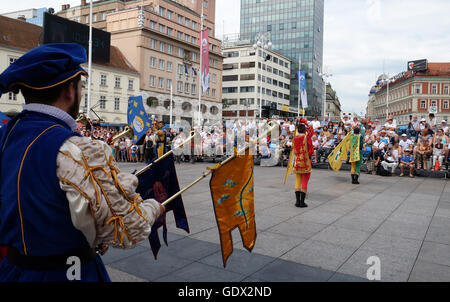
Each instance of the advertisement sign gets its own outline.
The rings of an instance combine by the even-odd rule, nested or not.
[[[427,69],[427,65],[428,61],[425,59],[421,60],[412,61],[408,62],[408,71],[426,71]]]

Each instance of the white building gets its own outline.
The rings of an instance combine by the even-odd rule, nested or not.
[[[262,106],[271,106],[270,115],[289,116],[290,68],[291,61],[287,58],[273,51],[267,50],[254,50],[253,45],[246,42],[237,42],[233,44],[227,44],[224,50],[224,58],[222,83],[223,87],[222,92],[222,97],[224,101],[222,114],[224,118],[235,117],[255,117],[259,116],[260,104],[260,99],[262,99]]]
[[[92,80],[91,99],[91,119],[101,119],[103,123],[121,125],[127,124],[127,109],[129,96],[139,95],[140,75],[125,58],[121,52],[115,47],[111,47],[109,63],[93,62],[91,76]],[[31,49],[39,46],[39,38],[43,28],[20,20],[0,16],[0,27],[3,37],[0,41],[0,68],[1,72],[17,59]],[[10,93],[1,96],[0,101],[0,111],[10,116],[12,116],[22,111],[22,106],[25,102],[23,97],[20,93],[17,95]],[[87,100],[87,83],[84,83],[84,87],[82,93],[82,101],[79,109],[86,112]],[[87,64],[83,64],[83,68],[88,69]]]

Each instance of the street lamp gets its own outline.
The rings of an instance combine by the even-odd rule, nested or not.
[[[255,38],[256,42],[252,47],[256,50],[261,49],[261,55],[263,55],[263,50],[269,50],[271,49],[273,44],[270,40],[270,32],[265,32],[267,33],[261,33],[257,34]],[[261,62],[261,76],[260,97],[260,105],[259,114],[260,120],[262,117],[262,86],[263,88],[262,80],[262,76],[263,72],[262,65],[265,60],[265,58],[264,57],[264,61]],[[258,59],[259,55],[257,51],[256,53],[255,53],[257,57],[256,63],[259,64]],[[258,70],[257,66],[256,65],[256,70]]]
[[[326,87],[327,83],[326,80],[331,77],[333,76],[333,74],[325,72],[321,73],[319,73],[319,75],[322,79],[324,83],[324,88],[323,111],[323,117],[325,121],[326,109]]]
[[[387,85],[386,103],[386,122],[389,118],[389,84],[395,81],[393,80],[395,79],[389,78],[389,75],[387,75],[386,79],[382,80],[382,83],[386,85]]]

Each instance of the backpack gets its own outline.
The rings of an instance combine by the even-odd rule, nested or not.
[[[148,141],[147,139],[146,145],[146,149],[151,149],[153,146],[153,142],[150,138]]]

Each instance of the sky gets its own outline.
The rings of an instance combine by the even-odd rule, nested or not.
[[[374,84],[378,76],[384,72],[392,76],[406,70],[408,60],[426,59],[430,62],[450,62],[450,36],[448,32],[450,21],[448,14],[450,10],[450,1],[442,0],[325,0],[324,33],[324,69],[333,75],[328,80],[336,91],[342,106],[342,110],[346,112],[365,113],[369,90]],[[223,34],[239,34],[240,8],[240,0],[216,0],[216,37],[221,38]],[[81,0],[31,0],[7,1],[1,0],[0,5],[0,13],[30,8],[53,7],[56,11],[60,10],[62,4],[80,5]]]

